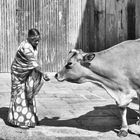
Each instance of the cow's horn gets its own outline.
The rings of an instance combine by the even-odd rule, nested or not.
[[[71,49],[69,53],[79,53],[79,51],[75,49],[72,49],[72,51]]]

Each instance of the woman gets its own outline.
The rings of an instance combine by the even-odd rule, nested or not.
[[[36,124],[37,126],[38,120],[37,121],[36,111],[35,96],[39,91],[43,84],[43,79],[47,81],[49,80],[49,79],[46,74],[44,74],[39,70],[41,69],[38,63],[37,62],[37,56],[38,48],[37,46],[40,40],[40,34],[38,30],[36,29],[30,29],[28,32],[28,36],[27,40],[22,42],[19,47],[13,62],[11,66],[11,85],[12,83],[11,92],[11,99],[8,116],[8,122],[12,125],[17,126],[22,128],[26,128],[35,127]]]

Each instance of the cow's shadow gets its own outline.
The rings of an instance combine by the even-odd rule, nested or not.
[[[119,110],[117,106],[115,105],[109,105],[105,106],[99,107],[94,107],[94,110],[91,111],[79,117],[66,120],[60,120],[60,118],[58,117],[49,118],[45,117],[44,119],[40,120],[40,125],[47,126],[65,127],[73,127],[88,130],[94,131],[105,132],[116,129],[120,129],[121,123],[121,118]],[[129,108],[128,107],[127,116],[127,120],[129,125],[131,124],[135,124],[139,115],[137,112]]]

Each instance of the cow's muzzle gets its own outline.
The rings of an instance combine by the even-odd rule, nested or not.
[[[57,72],[54,77],[57,79],[58,75]]]
[[[60,82],[64,81],[64,79],[60,78],[59,74],[57,72],[54,77]]]

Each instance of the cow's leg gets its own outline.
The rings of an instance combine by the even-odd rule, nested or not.
[[[128,126],[126,117],[127,113],[127,108],[125,107],[119,107],[120,112],[122,121],[122,124],[121,129],[118,134],[119,137],[126,137],[128,134]]]
[[[137,93],[138,98],[139,108],[139,115],[140,113],[140,92]],[[140,125],[140,117],[139,120],[135,123],[138,125]]]
[[[122,122],[122,126],[120,132],[119,131],[118,136],[123,136],[123,137],[127,136],[128,132],[128,127],[127,118],[126,114],[127,116],[127,107],[134,97],[136,97],[137,92],[135,90],[131,89],[128,90],[127,88],[126,92],[124,89],[125,92],[122,92],[121,96],[120,96],[118,104],[121,116]]]

